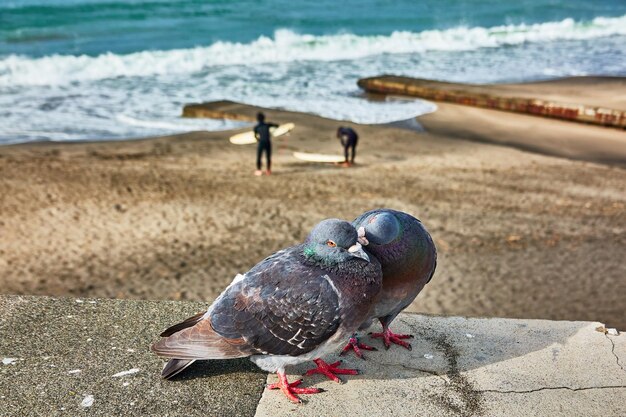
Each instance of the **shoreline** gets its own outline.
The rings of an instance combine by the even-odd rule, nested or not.
[[[104,142],[74,143],[45,142],[0,147],[0,284],[4,293],[88,297],[211,301],[239,272],[244,272],[267,255],[301,240],[314,224],[326,217],[350,219],[373,207],[392,207],[420,217],[436,241],[441,260],[434,278],[407,311],[433,314],[604,321],[609,327],[626,328],[622,312],[626,267],[620,258],[626,251],[626,193],[623,189],[626,172],[620,164],[607,165],[530,153],[511,147],[462,139],[463,134],[500,136],[487,123],[493,116],[482,117],[451,107],[420,118],[427,131],[422,133],[396,127],[345,123],[305,114],[263,108],[269,121],[296,123],[290,136],[274,141],[274,176],[254,178],[255,147],[230,145],[227,137],[243,129],[224,132],[197,132],[163,137]],[[340,146],[333,134],[339,124],[353,126],[361,136],[355,168],[347,169],[298,161],[291,156],[293,150],[339,154]],[[499,121],[522,140],[533,130],[518,130],[508,117]],[[261,109],[234,103],[230,110],[247,116]],[[535,132],[547,129],[546,123],[566,123],[533,118]],[[585,126],[568,123],[574,131]]]
[[[626,167],[626,130],[613,127],[592,125],[525,114],[513,113],[501,110],[480,108],[447,102],[433,101],[438,106],[435,111],[407,119],[376,125],[364,125],[347,121],[337,121],[313,114],[285,110],[267,109],[263,111],[277,113],[302,114],[332,122],[338,125],[402,128],[418,132],[424,132],[436,136],[496,144],[545,155],[617,166]],[[499,92],[514,93],[523,97],[535,96],[550,99],[573,102],[577,101],[596,105],[606,103],[619,109],[626,108],[626,77],[611,76],[579,76],[544,80],[521,83],[465,84],[484,93]],[[245,109],[258,107],[226,100],[185,105],[182,111],[183,117],[198,118],[220,118],[254,122],[254,112]],[[216,131],[203,130],[143,137],[97,140],[90,139],[75,141],[51,141],[45,140],[4,144],[0,147],[41,146],[48,144],[71,144],[122,143],[128,141],[139,141],[193,134],[206,134],[219,137],[245,131],[250,128],[240,128]],[[367,100],[378,101],[387,95],[363,91],[363,95]]]

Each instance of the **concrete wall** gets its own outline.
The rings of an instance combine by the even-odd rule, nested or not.
[[[163,362],[149,351],[149,346],[164,328],[206,308],[206,303],[80,299],[59,299],[43,297],[0,296],[0,416],[94,415],[175,416],[242,416],[323,415],[404,416],[427,415],[450,416],[626,416],[626,340],[624,336],[605,334],[601,323],[424,316],[412,314],[401,314],[392,327],[395,331],[415,334],[412,352],[396,346],[368,353],[365,361],[348,355],[345,366],[361,368],[363,375],[348,377],[342,386],[318,376],[305,377],[304,386],[323,387],[327,392],[303,397],[306,404],[292,405],[279,391],[264,391],[265,382],[275,382],[275,376],[267,375],[246,360],[199,362],[173,381],[162,381],[159,375]],[[311,365],[303,364],[291,369],[290,380],[294,380]],[[363,333],[363,341],[380,348],[380,341],[370,339]]]

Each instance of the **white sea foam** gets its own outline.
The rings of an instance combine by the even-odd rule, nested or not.
[[[211,131],[233,129],[249,126],[250,123],[228,120],[206,119],[176,119],[176,122],[157,120],[143,120],[122,114],[116,116],[117,121],[130,126],[145,128],[156,131],[158,130],[172,132],[182,132],[196,130],[207,130]]]
[[[584,23],[571,20],[533,25],[513,25],[488,28],[458,28],[441,31],[397,32],[387,36],[362,36],[343,34],[323,36],[301,35],[285,30],[278,31],[273,38],[260,38],[249,44],[222,43],[191,49],[164,51],[148,51],[126,55],[107,54],[95,57],[51,56],[36,59],[17,56],[0,57],[0,144],[40,140],[66,141],[135,138],[199,130],[221,130],[246,126],[238,122],[207,119],[185,119],[180,117],[183,104],[226,99],[266,107],[313,113],[333,119],[369,124],[384,123],[407,119],[436,110],[435,104],[419,100],[392,100],[373,102],[362,99],[356,84],[358,78],[388,73],[461,82],[509,82],[588,74],[620,75],[626,73],[625,48],[626,16],[616,18],[600,18]]]
[[[234,65],[252,65],[271,62],[324,61],[348,60],[384,54],[401,54],[431,51],[463,51],[534,42],[543,42],[559,40],[578,40],[626,34],[626,16],[612,18],[598,17],[590,21],[578,22],[570,18],[557,22],[497,26],[489,28],[475,27],[459,27],[446,30],[430,30],[419,32],[398,31],[384,36],[359,36],[350,33],[319,36],[295,33],[285,29],[277,30],[273,38],[262,36],[250,43],[217,42],[209,46],[165,51],[145,51],[124,55],[109,53],[94,57],[84,56],[51,55],[39,58],[11,55],[0,59],[0,86],[41,85],[66,85],[75,82],[108,79],[118,77],[133,77],[193,73],[215,66]]]

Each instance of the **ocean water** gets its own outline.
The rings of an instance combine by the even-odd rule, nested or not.
[[[311,112],[331,118],[366,123],[382,123],[405,119],[435,110],[433,104],[418,100],[365,101],[356,85],[358,78],[388,73],[461,82],[517,82],[576,75],[626,75],[626,0],[518,0],[513,2],[496,0],[356,0],[332,1],[274,0],[252,1],[159,0],[0,0],[0,144],[39,140],[99,140],[159,135],[195,130],[220,130],[242,125],[231,121],[181,119],[182,106],[187,103],[224,99],[277,108]]]

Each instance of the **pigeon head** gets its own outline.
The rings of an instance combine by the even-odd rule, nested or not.
[[[365,237],[370,244],[379,245],[386,245],[397,239],[401,233],[401,227],[399,221],[393,213],[387,212],[381,212],[377,213],[373,213],[360,223],[365,227]]]
[[[348,222],[337,219],[327,219],[316,225],[307,238],[304,247],[304,255],[308,258],[313,259],[328,265],[335,265],[355,258],[359,258],[369,262],[369,257],[363,250],[358,240],[358,235],[356,229]]]

